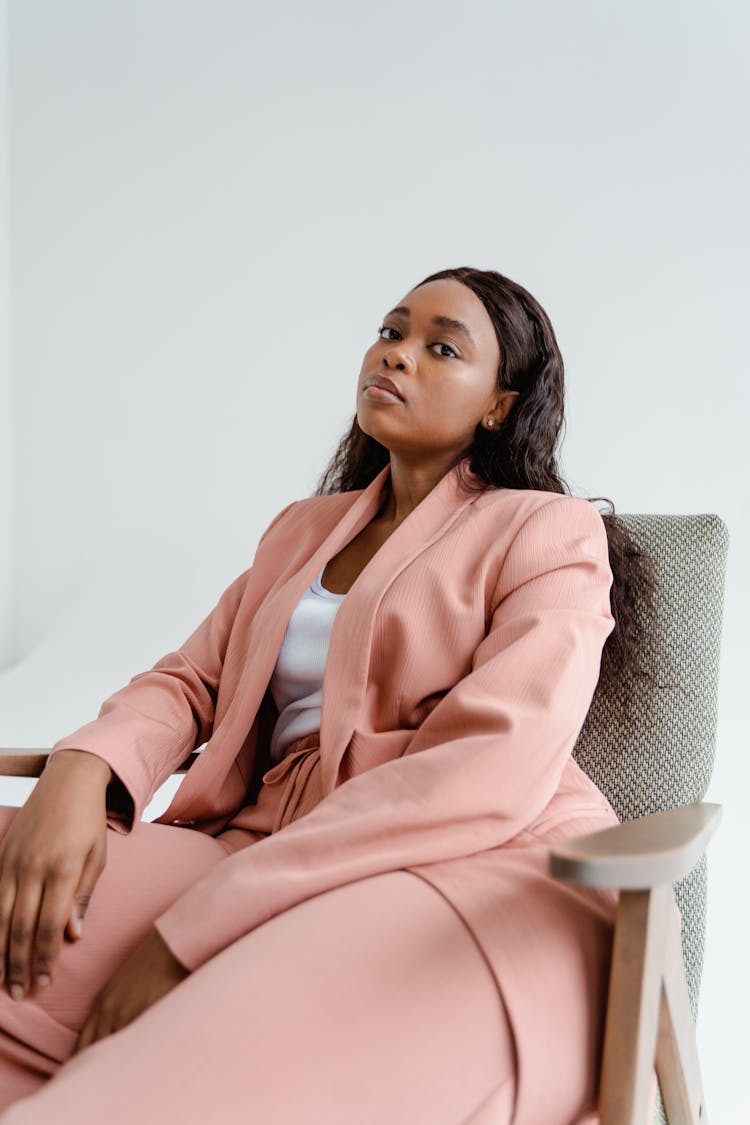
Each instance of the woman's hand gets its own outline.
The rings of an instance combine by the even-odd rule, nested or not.
[[[80,938],[82,923],[94,886],[106,863],[106,788],[112,773],[105,761],[88,752],[62,750],[52,757],[25,804],[16,812],[0,844],[0,986],[3,982],[14,999],[20,999],[34,987],[48,985],[54,974],[54,963],[66,931],[71,939]]]
[[[77,1054],[88,1045],[124,1027],[188,976],[189,972],[174,956],[156,929],[152,928],[142,943],[134,949],[98,995],[83,1026],[73,1054]]]

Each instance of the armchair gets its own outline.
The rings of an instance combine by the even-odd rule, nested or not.
[[[555,846],[550,853],[551,872],[558,877],[593,886],[616,887],[620,892],[614,942],[600,1084],[599,1115],[601,1125],[642,1125],[647,1119],[650,1088],[655,1067],[662,1090],[655,1121],[678,1125],[705,1125],[706,1116],[694,1035],[704,948],[706,885],[705,846],[720,820],[721,806],[701,802],[711,777],[715,747],[724,581],[729,538],[727,525],[715,514],[619,516],[641,546],[654,558],[660,587],[657,611],[648,628],[657,682],[638,681],[626,715],[599,685],[573,752],[578,762],[609,799],[623,824]],[[38,777],[47,759],[45,749],[0,749],[0,775]],[[197,756],[194,751],[175,773],[185,773]],[[678,932],[673,905],[675,898],[682,917]]]

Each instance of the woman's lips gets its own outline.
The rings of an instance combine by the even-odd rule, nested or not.
[[[399,396],[376,385],[370,385],[365,388],[363,393],[365,397],[374,401],[383,402],[396,403],[403,404],[403,400]]]

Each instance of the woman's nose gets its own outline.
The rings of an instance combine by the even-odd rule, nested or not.
[[[414,365],[414,360],[409,350],[402,341],[394,341],[392,346],[385,354],[385,361],[388,367],[401,369],[408,371],[412,370]]]

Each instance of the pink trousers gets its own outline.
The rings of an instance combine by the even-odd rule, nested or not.
[[[90,1122],[125,1125],[179,1121],[185,1125],[231,1120],[264,1125],[384,1125],[505,1125],[512,1120],[516,1068],[512,1035],[495,981],[475,940],[453,907],[425,881],[405,870],[381,874],[323,893],[274,917],[221,951],[125,1028],[69,1058],[95,996],[160,913],[203,874],[237,848],[250,845],[263,834],[263,823],[276,830],[315,802],[314,786],[302,784],[298,773],[294,794],[263,786],[257,803],[234,819],[256,828],[232,827],[216,837],[186,828],[140,821],[127,836],[107,831],[107,864],[95,888],[79,942],[64,941],[51,985],[17,1002],[0,986],[0,1122],[4,1125],[85,1125]],[[304,762],[315,743],[310,735],[291,747]],[[18,810],[0,806],[0,840]],[[276,777],[290,767],[275,766]]]

